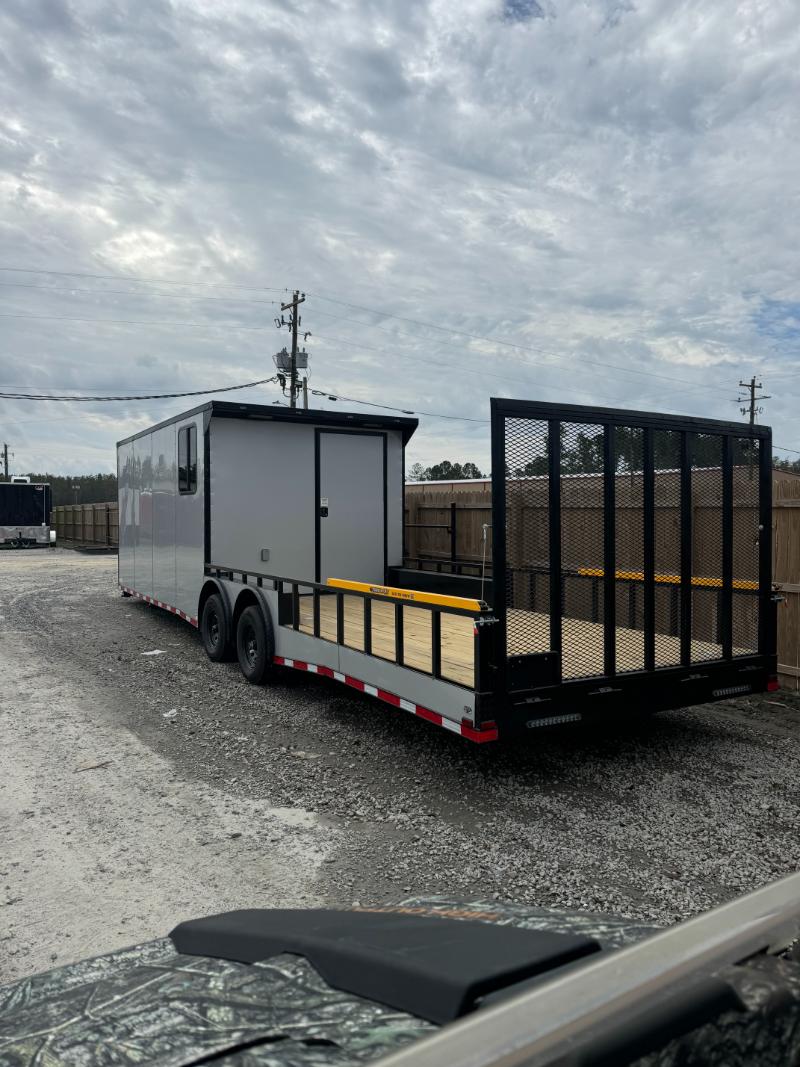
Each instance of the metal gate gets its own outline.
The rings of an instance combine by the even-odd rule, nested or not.
[[[492,399],[492,452],[494,608],[498,617],[496,663],[499,691],[514,704],[546,714],[580,716],[577,696],[594,697],[597,707],[647,701],[654,707],[678,706],[765,688],[775,671],[775,613],[771,595],[771,430],[763,427],[621,410]]]

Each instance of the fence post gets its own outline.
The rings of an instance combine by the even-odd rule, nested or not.
[[[457,505],[455,501],[451,501],[450,506],[450,555],[451,563],[454,564],[457,558]]]

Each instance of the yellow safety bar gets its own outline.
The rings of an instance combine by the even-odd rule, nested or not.
[[[722,588],[722,578],[705,578],[691,577],[691,586],[710,588]],[[644,581],[644,573],[636,571],[624,571],[616,570],[615,575],[616,579]],[[675,585],[681,585],[681,579],[679,575],[654,574],[655,583]],[[759,587],[756,581],[740,580],[733,579],[732,589],[757,591]],[[604,577],[604,570],[600,568],[578,568],[578,573],[583,576]]]
[[[399,588],[341,579],[329,578],[326,585],[341,589],[370,594],[410,603],[423,603],[465,611],[480,612],[487,609],[487,605],[481,601],[476,599]]]

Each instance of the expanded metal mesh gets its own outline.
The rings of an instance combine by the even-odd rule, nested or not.
[[[562,673],[565,679],[603,674],[602,583],[597,577],[602,574],[604,555],[604,480],[603,473],[604,433],[601,425],[562,424],[560,435],[560,465],[562,589]]]
[[[733,563],[732,643],[734,655],[749,654],[758,650],[759,599],[758,594],[759,564],[759,480],[760,441],[737,438],[733,440]]]
[[[692,541],[692,630],[691,661],[695,662],[722,658],[721,626],[722,622],[722,564],[723,542],[722,481],[722,439],[719,435],[698,434],[691,437],[693,530]]]
[[[616,668],[619,673],[644,669],[644,641],[643,626],[644,596],[644,521],[643,430],[639,427],[617,427],[615,433],[615,490],[616,624]]]
[[[548,424],[543,421],[509,418],[505,424],[506,568],[507,654],[514,655],[544,652],[550,649],[550,599],[549,592],[550,570],[549,531]]]
[[[731,438],[732,486],[724,487],[724,437],[719,434],[653,427],[651,434],[653,473],[644,471],[648,433],[641,425],[563,423],[509,416],[505,418],[505,543],[506,553],[507,655],[514,656],[561,651],[561,677],[574,680],[604,675],[607,667],[619,674],[644,670],[652,647],[655,668],[680,666],[682,644],[693,663],[721,659],[730,632],[733,656],[751,654],[759,648],[759,441]],[[732,615],[727,617],[723,559],[732,559]],[[604,601],[609,582],[605,568],[613,544],[613,608]],[[551,582],[551,535],[562,559],[556,585]],[[690,597],[691,632],[682,635],[683,595]],[[645,543],[649,514],[647,487],[652,486],[652,546]],[[652,606],[654,633],[645,639],[646,613]],[[558,462],[550,463],[549,442],[558,440]],[[560,511],[551,524],[550,504],[558,497]],[[606,462],[613,471],[613,486],[606,486]],[[554,649],[551,636],[560,631],[562,647]],[[650,565],[653,569],[653,591],[646,590]],[[550,486],[550,469],[557,471],[558,485]],[[733,540],[729,556],[725,556],[725,537]],[[731,490],[733,511],[723,512]],[[682,455],[688,455],[687,471],[682,471]],[[613,514],[605,514],[613,498]]]
[[[655,631],[654,638],[656,667],[680,665],[680,634],[681,600],[680,578],[681,562],[681,518],[680,473],[681,445],[680,434],[674,431],[656,430],[653,435],[653,446],[655,473],[654,488]]]

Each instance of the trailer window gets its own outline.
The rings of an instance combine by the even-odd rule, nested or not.
[[[178,486],[180,494],[195,493],[197,488],[197,436],[195,424],[180,429],[178,433]]]

